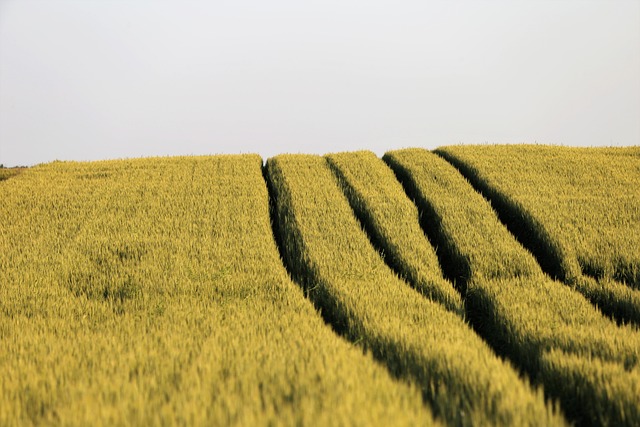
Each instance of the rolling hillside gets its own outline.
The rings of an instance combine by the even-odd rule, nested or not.
[[[256,155],[159,158],[92,162],[53,162],[2,176],[0,186],[0,425],[567,425],[640,425],[640,305],[638,277],[640,270],[640,152],[639,148],[576,149],[540,146],[454,146],[436,150],[410,149],[389,152],[381,159],[369,152],[277,156],[264,162]]]

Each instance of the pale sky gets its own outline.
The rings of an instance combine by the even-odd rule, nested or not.
[[[56,160],[89,160],[149,156],[258,152],[265,158],[284,152],[323,153],[367,148],[381,155],[389,149],[418,146],[429,148],[456,143],[534,143],[576,145],[640,145],[640,0],[577,0],[323,1],[53,0],[0,0],[0,162],[6,166],[29,165]]]

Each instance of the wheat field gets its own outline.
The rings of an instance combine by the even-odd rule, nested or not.
[[[319,155],[279,155],[264,161],[257,154],[152,158],[90,162],[54,162],[0,174],[0,425],[381,425],[640,425],[640,284],[640,148],[576,148],[518,145],[514,146],[458,146],[390,151],[381,158],[368,151]]]

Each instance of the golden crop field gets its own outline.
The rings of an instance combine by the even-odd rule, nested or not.
[[[258,155],[195,156],[87,162],[55,162],[0,175],[0,426],[47,425],[413,425],[640,425],[640,334],[637,315],[640,230],[640,149],[575,149],[539,146],[459,146],[435,150],[409,149],[389,152],[381,159],[371,152],[275,156],[264,163]]]
[[[386,369],[336,335],[323,322],[299,288],[290,281],[279,258],[270,225],[268,195],[258,155],[222,157],[161,159],[89,163],[56,163],[32,169],[0,185],[2,229],[0,245],[0,425],[165,425],[255,425],[278,424],[431,425],[434,421],[417,388],[394,380]]]

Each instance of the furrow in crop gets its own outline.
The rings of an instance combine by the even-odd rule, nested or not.
[[[553,220],[549,217],[536,216],[513,196],[507,184],[500,188],[487,175],[482,173],[478,166],[474,166],[473,157],[464,155],[465,151],[458,152],[455,147],[437,149],[435,152],[454,166],[471,184],[479,192],[490,201],[501,221],[517,239],[524,246],[535,256],[539,264],[546,273],[568,284],[580,292],[609,316],[617,320],[640,324],[640,290],[627,286],[611,277],[605,277],[597,272],[597,268],[589,269],[586,262],[580,262],[573,248],[560,241],[558,237],[551,235],[545,223]],[[562,185],[558,183],[558,198],[562,199]],[[514,177],[511,185],[515,186],[518,178]],[[509,157],[503,155],[505,164],[509,161]],[[529,156],[535,158],[536,152],[531,152]],[[542,202],[544,197],[540,196],[535,199]],[[530,197],[524,199],[531,205]],[[616,209],[611,202],[609,209]],[[635,283],[630,275],[629,283]],[[553,215],[558,215],[557,210]]]
[[[272,180],[268,178],[266,163],[263,167],[263,177],[265,180],[268,191],[269,203],[270,220],[273,238],[278,250],[279,257],[291,281],[295,283],[299,280],[298,286],[302,289],[306,297],[314,306],[317,312],[328,326],[331,327],[336,334],[341,337],[346,338],[346,333],[345,328],[346,320],[338,318],[341,314],[322,306],[319,298],[309,298],[309,291],[318,291],[312,286],[306,285],[307,279],[296,274],[292,269],[289,262],[286,262],[287,258],[285,235],[282,231],[277,215],[277,201],[276,203],[277,194],[273,186]]]
[[[464,315],[464,308],[461,297],[452,284],[443,277],[435,251],[427,239],[420,226],[418,212],[415,206],[407,197],[392,171],[373,152],[358,152],[333,154],[325,156],[332,170],[335,174],[353,210],[373,244],[383,256],[386,263],[400,276],[422,294],[441,304],[446,308],[462,316]]]
[[[419,384],[425,397],[438,416],[455,425],[540,425],[563,424],[563,419],[545,404],[541,390],[532,389],[509,365],[496,356],[459,316],[419,294],[399,278],[386,266],[362,229],[327,162],[320,156],[280,155],[267,161],[267,177],[274,194],[277,229],[281,236],[284,260],[292,274],[336,328],[352,341],[371,351],[393,374]]]
[[[412,149],[388,152],[383,158],[396,173],[430,225],[434,238],[454,262],[444,265],[451,275],[467,282],[465,303],[473,325],[499,353],[506,355],[539,383],[544,384],[546,395],[559,399],[567,415],[584,425],[635,425],[638,420],[628,415],[637,412],[637,376],[623,377],[621,371],[637,369],[640,358],[640,337],[636,328],[628,326],[618,326],[599,312],[579,293],[545,275],[531,254],[522,247],[502,224],[489,204],[454,167],[438,156],[425,150]],[[609,393],[610,382],[602,377],[598,366],[608,366],[609,377],[615,382],[615,392]],[[461,264],[463,275],[454,269]],[[569,376],[566,368],[572,366]]]
[[[14,177],[24,171],[27,168],[6,168],[0,167],[0,182],[7,180]]]

